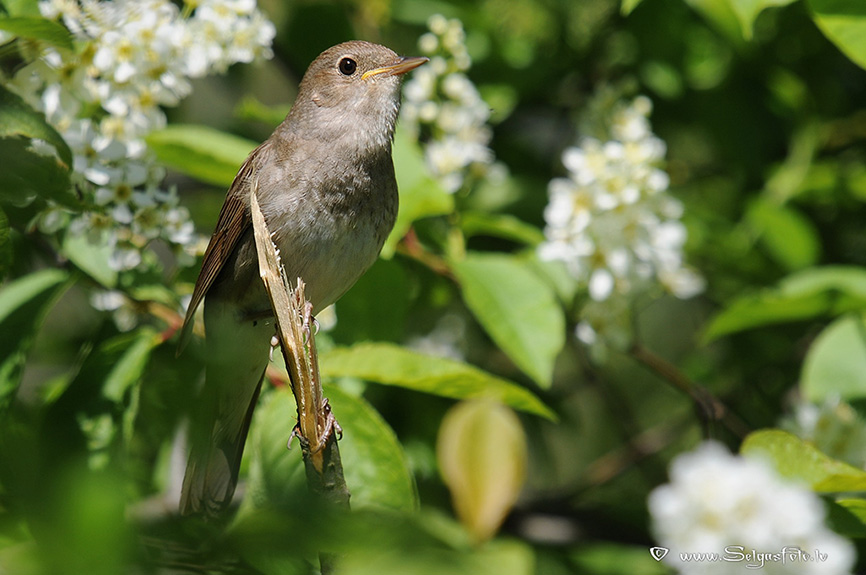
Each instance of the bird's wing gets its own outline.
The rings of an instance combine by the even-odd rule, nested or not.
[[[248,156],[236,175],[228,191],[215,228],[205,252],[201,269],[184,320],[177,353],[181,353],[191,338],[194,314],[235,248],[239,239],[252,221],[247,204],[247,194],[241,193],[243,186],[249,186],[254,167],[254,158],[258,157],[258,152],[266,144],[262,144]]]

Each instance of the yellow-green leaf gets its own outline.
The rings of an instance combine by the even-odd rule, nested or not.
[[[226,188],[231,184],[238,170],[248,155],[258,145],[253,141],[206,126],[196,125],[173,124],[163,129],[149,134],[146,139],[148,145],[156,154],[158,160],[168,166],[202,181]]]
[[[72,37],[67,29],[59,23],[39,17],[0,17],[0,30],[6,31],[14,36],[44,41],[55,46],[71,50],[73,49]]]
[[[727,0],[736,14],[741,26],[743,36],[748,40],[752,38],[753,32],[754,22],[758,15],[766,8],[783,6],[791,3],[795,0]]]
[[[456,405],[446,415],[441,425],[437,442],[437,457],[443,478],[451,493],[452,501],[458,516],[475,541],[486,541],[493,536],[516,501],[525,479],[527,462],[527,441],[520,422],[514,413],[503,405],[487,400],[474,400]]]
[[[808,0],[807,4],[812,12],[813,18],[820,29],[845,55],[862,68],[866,68],[866,3],[861,0]]]
[[[866,397],[866,322],[861,315],[852,315],[839,318],[823,330],[813,342],[803,364],[800,386],[807,400],[820,403],[830,398],[859,399]]]
[[[866,471],[854,467],[844,462],[833,459],[819,450],[813,445],[787,432],[772,429],[754,432],[745,439],[741,447],[741,454],[764,457],[768,459],[779,474],[784,477],[805,482],[815,491],[827,493],[839,492],[866,491]]]

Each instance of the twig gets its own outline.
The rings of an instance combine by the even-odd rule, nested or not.
[[[631,356],[646,367],[654,372],[677,389],[691,398],[704,422],[719,421],[730,431],[742,439],[751,431],[749,426],[708,390],[692,381],[688,378],[674,365],[638,343],[634,343],[629,351]]]
[[[420,241],[415,230],[410,228],[400,242],[396,245],[396,251],[419,262],[427,267],[435,273],[450,279],[455,280],[454,274],[446,260],[439,256],[427,250]]]
[[[304,282],[299,277],[294,290],[288,280],[257,200],[258,181],[254,174],[251,195],[251,210],[260,272],[275,315],[277,331],[297,406],[298,421],[291,435],[299,438],[303,455],[308,486],[312,492],[339,507],[348,508],[350,495],[345,481],[335,434],[341,431],[322,392],[312,322],[312,306],[304,297]],[[322,574],[333,571],[333,559],[323,554],[320,558]]]
[[[584,476],[582,488],[600,486],[610,481],[632,467],[640,461],[659,452],[680,437],[680,430],[683,426],[683,422],[668,420],[652,428],[645,430],[632,438],[622,447],[601,456],[586,466]]]

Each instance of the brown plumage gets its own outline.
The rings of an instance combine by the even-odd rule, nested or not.
[[[258,200],[291,281],[300,276],[305,281],[307,297],[317,311],[337,300],[373,264],[397,216],[397,189],[391,157],[391,141],[399,107],[400,75],[424,63],[427,58],[401,58],[386,47],[356,40],[335,46],[322,53],[308,68],[291,111],[267,141],[254,150],[241,167],[228,192],[205,255],[181,333],[180,350],[188,342],[196,308],[204,301],[207,350],[206,382],[192,418],[190,455],[181,495],[180,512],[216,516],[232,501],[243,447],[267,362],[270,339],[274,332],[271,309],[259,275],[248,200],[253,179],[258,179]]]

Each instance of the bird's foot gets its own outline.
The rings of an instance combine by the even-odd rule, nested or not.
[[[332,434],[336,433],[337,440],[341,440],[343,435],[343,430],[333,413],[327,398],[323,398],[322,407],[322,411],[325,416],[325,426],[317,441],[316,447],[310,453],[317,453],[325,447]],[[293,428],[287,443],[287,449],[291,449],[292,439],[297,438],[303,449],[309,449],[310,442],[304,437],[299,421]]]
[[[336,433],[336,439],[341,441],[343,432],[342,428],[336,419],[331,409],[328,398],[323,398],[322,411],[325,416],[325,426],[317,442],[317,446],[312,453],[316,453],[322,450],[326,445],[332,434]]]

